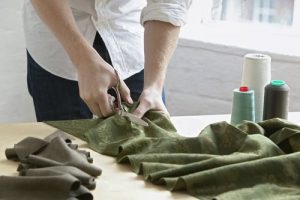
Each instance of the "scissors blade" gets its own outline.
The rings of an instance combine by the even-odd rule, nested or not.
[[[120,115],[123,116],[127,117],[130,121],[136,124],[141,125],[147,127],[149,126],[147,122],[142,119],[139,118],[133,114],[129,113],[125,111],[121,111]]]

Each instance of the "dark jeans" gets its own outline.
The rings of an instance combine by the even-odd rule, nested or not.
[[[79,93],[78,82],[76,81],[68,80],[54,75],[43,69],[40,65],[36,63],[27,51],[27,69],[28,67],[27,78],[28,90],[33,99],[37,121],[63,120],[92,118],[92,114],[84,101],[80,98]],[[131,92],[131,96],[134,101],[137,101],[143,89],[144,71],[142,71],[126,79],[125,81]],[[111,64],[111,59],[103,41],[99,34],[97,33],[94,43],[94,47],[105,61]]]

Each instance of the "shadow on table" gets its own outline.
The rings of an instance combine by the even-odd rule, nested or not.
[[[16,162],[4,159],[1,159],[0,162],[0,175],[10,176],[13,175],[18,175],[17,169],[18,165],[18,162]]]

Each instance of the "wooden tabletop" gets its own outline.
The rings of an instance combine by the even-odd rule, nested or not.
[[[129,165],[117,164],[115,158],[99,154],[87,148],[87,144],[83,140],[76,139],[74,143],[79,144],[80,148],[90,151],[94,160],[94,164],[100,167],[103,171],[102,175],[97,178],[97,188],[92,192],[95,200],[104,199],[117,200],[121,199],[126,200],[134,200],[147,199],[171,200],[183,199],[190,200],[197,199],[183,192],[170,192],[162,186],[157,186],[145,181],[142,176],[139,176],[132,172]],[[9,161],[6,158],[4,153],[6,148],[11,148],[16,143],[29,136],[42,138],[56,131],[56,129],[43,123],[22,123],[18,124],[4,124],[0,125],[0,132],[1,136],[0,145],[0,175],[17,175],[16,171],[18,164],[17,162]],[[229,121],[230,119],[229,115],[208,115],[204,116],[194,116],[172,117],[172,120],[178,130],[179,133],[185,136],[196,136],[203,128],[211,123],[222,121]],[[300,122],[300,113],[293,113],[289,115],[290,121],[296,122]]]

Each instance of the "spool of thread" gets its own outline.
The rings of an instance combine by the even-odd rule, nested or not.
[[[242,85],[246,85],[253,90],[254,90],[255,106],[255,121],[257,122],[262,121],[263,117],[263,111],[264,93],[264,89],[266,85],[270,83],[271,79],[271,57],[267,55],[259,54],[248,54],[244,56],[243,72],[242,77]]]
[[[264,106],[263,119],[265,120],[273,118],[277,118],[288,119],[289,101],[289,93],[290,89],[288,85],[283,81],[281,80],[272,80],[270,84],[269,84],[265,87]]]
[[[231,119],[231,124],[235,125],[236,124],[242,121],[242,120],[255,121],[255,116],[254,91],[249,89],[247,86],[243,86],[238,89],[233,90],[233,101]]]

